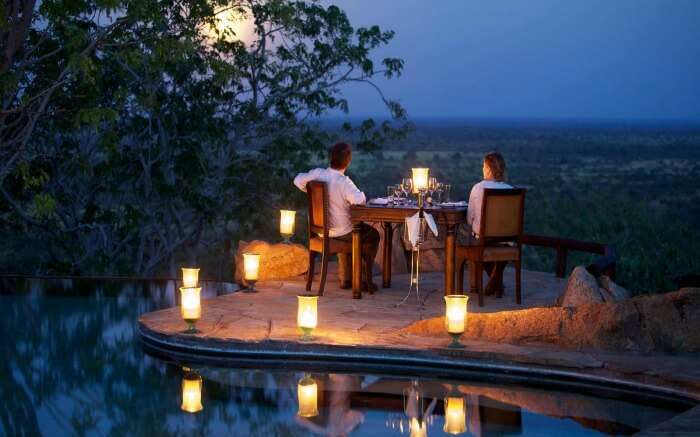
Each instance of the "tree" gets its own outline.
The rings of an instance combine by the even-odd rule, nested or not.
[[[354,29],[341,9],[316,3],[270,0],[204,1],[146,1],[82,3],[78,12],[62,2],[43,3],[35,17],[23,52],[37,61],[21,70],[15,60],[11,73],[22,85],[8,109],[37,117],[28,135],[19,143],[4,119],[2,156],[18,156],[2,181],[2,193],[8,205],[3,220],[41,234],[50,253],[50,269],[75,273],[90,271],[152,273],[165,263],[173,273],[177,256],[196,257],[203,247],[218,246],[223,239],[271,230],[279,204],[292,202],[291,174],[324,151],[332,135],[313,120],[331,110],[350,111],[340,89],[344,83],[361,82],[373,87],[388,108],[392,121],[365,120],[357,126],[344,125],[344,135],[354,135],[361,150],[375,150],[385,138],[400,135],[406,127],[402,106],[386,98],[373,80],[380,75],[390,78],[400,75],[404,62],[391,57],[375,64],[370,54],[394,36],[376,27]],[[34,109],[22,96],[46,95],[52,89],[44,108]],[[252,29],[246,39],[227,24],[246,22]]]

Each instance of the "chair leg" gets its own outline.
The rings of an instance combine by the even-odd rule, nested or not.
[[[316,253],[311,251],[309,253],[309,264],[307,272],[307,276],[306,291],[310,291],[311,290],[314,273],[315,267],[315,263]]]
[[[502,298],[503,296],[504,287],[503,280],[503,274],[507,263],[503,263],[503,264],[496,263],[495,267],[494,268],[494,274],[496,274],[498,279],[498,287],[496,293],[497,298]]]
[[[323,254],[322,252],[321,267],[321,272],[320,285],[318,294],[319,296],[323,296],[326,281],[328,265],[328,260],[329,256],[325,251]]]
[[[515,263],[516,285],[516,301],[517,305],[522,303],[521,296],[521,261],[517,260]]]
[[[456,265],[458,272],[456,287],[456,293],[459,294],[464,294],[464,289],[463,285],[464,279],[464,269],[465,261],[463,260],[458,260],[457,264]]]
[[[469,292],[472,293],[476,293],[478,292],[476,282],[476,263],[472,261],[467,261],[467,265],[469,270]]]
[[[476,280],[476,284],[479,295],[478,296],[478,302],[480,307],[484,307],[484,300],[483,277],[483,262],[475,262],[476,268],[475,267]]]

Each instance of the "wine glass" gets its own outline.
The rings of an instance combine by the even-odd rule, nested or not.
[[[438,182],[435,189],[435,194],[436,202],[434,203],[438,204],[442,203],[444,188],[445,184]]]
[[[436,177],[430,177],[428,181],[427,193],[431,199],[431,204],[432,202],[432,198],[434,195],[438,182]]]
[[[409,194],[412,193],[413,183],[412,178],[404,178],[403,177],[401,187],[402,185],[402,190],[407,199],[409,198]]]
[[[450,196],[451,188],[452,188],[451,184],[444,184],[443,186],[443,190],[444,202],[450,202]]]
[[[390,205],[394,203],[395,199],[395,189],[394,185],[387,185],[386,189],[387,191],[387,198],[388,202]]]

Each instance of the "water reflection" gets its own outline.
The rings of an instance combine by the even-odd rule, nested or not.
[[[181,409],[186,412],[191,413],[197,413],[203,409],[202,400],[202,392],[203,382],[201,377],[194,371],[186,367],[183,367],[182,392],[182,396]]]
[[[174,435],[192,434],[258,436],[276,435],[377,436],[421,435],[438,436],[453,433],[478,436],[503,433],[538,434],[630,434],[667,420],[687,406],[676,405],[587,396],[577,393],[552,391],[524,386],[352,374],[331,371],[306,374],[290,370],[278,371],[206,367],[166,362],[143,353],[137,337],[136,320],[141,313],[177,305],[177,289],[174,283],[89,283],[85,281],[0,281],[0,303],[4,312],[0,326],[4,338],[0,345],[0,435],[141,434]],[[316,390],[302,396],[299,380],[312,378]],[[203,283],[203,295],[210,297],[227,291]],[[302,400],[315,398],[315,411],[302,405]],[[303,411],[317,413],[310,417],[299,417]],[[183,365],[192,370],[183,372]]]

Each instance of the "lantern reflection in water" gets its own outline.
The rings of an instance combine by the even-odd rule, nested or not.
[[[182,382],[182,398],[181,409],[186,412],[193,413],[197,413],[203,409],[202,400],[202,390],[203,382],[201,376],[187,368],[183,368],[184,374]]]
[[[460,434],[466,432],[466,402],[464,397],[459,397],[451,396],[444,399],[444,405],[445,424],[443,429],[446,433],[454,435]]]
[[[319,414],[318,409],[318,386],[315,380],[310,375],[305,375],[298,383],[298,416],[308,418],[317,416]]]

